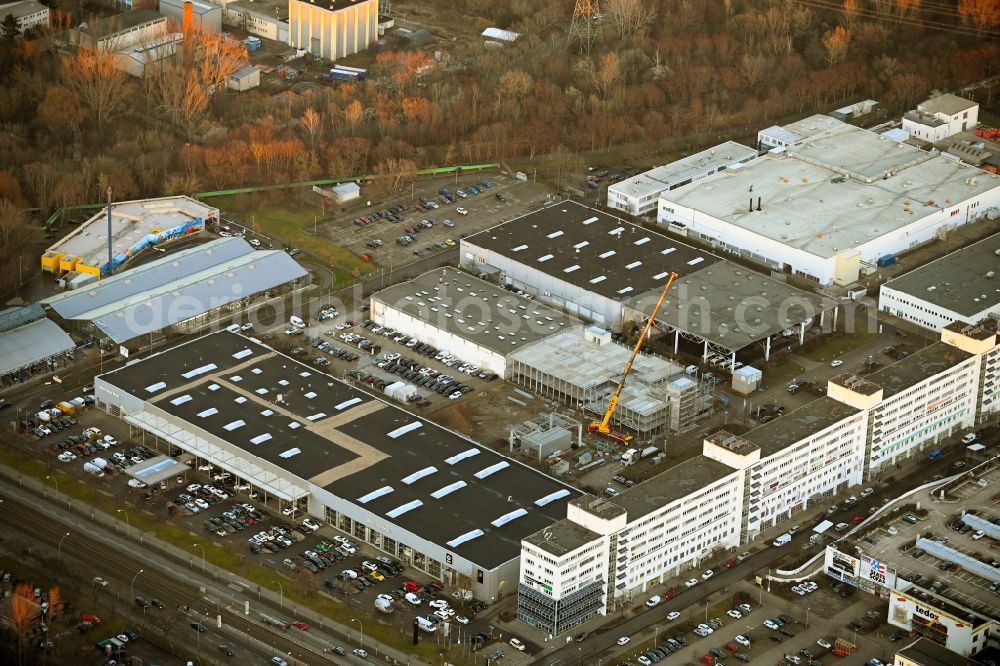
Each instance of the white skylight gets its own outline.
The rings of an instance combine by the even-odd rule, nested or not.
[[[320,419],[326,416],[326,414],[321,412],[316,414],[315,414],[305,417],[310,421],[315,421]]]
[[[409,485],[425,477],[437,472],[437,468],[433,466],[429,466],[411,474],[401,479],[402,483]]]
[[[394,491],[391,486],[384,486],[357,499],[357,503],[364,504],[390,493]]]
[[[481,470],[473,475],[480,479],[484,479],[501,470],[507,468],[510,464],[506,461],[502,461]]]
[[[561,489],[543,497],[535,501],[536,506],[544,506],[552,502],[567,496],[570,495],[570,491],[566,489]]]
[[[250,349],[245,349],[232,354],[233,358],[240,359],[244,358],[253,354],[253,351]]]
[[[249,440],[254,445],[260,444],[269,440],[272,439],[272,435],[268,433],[264,433],[255,437]]]
[[[217,408],[211,407],[197,414],[198,417],[205,418],[219,413]]]
[[[285,451],[278,455],[283,458],[290,458],[302,452],[299,448],[295,447]]]
[[[415,421],[387,433],[387,437],[394,439],[419,428],[423,425],[421,421]]]
[[[609,250],[597,255],[602,259],[610,257],[616,254],[617,253],[613,250]]]
[[[642,265],[642,261],[636,261],[626,265],[625,268],[630,270],[636,268],[641,265]]]
[[[581,268],[580,265],[575,264],[571,266],[570,266],[565,269],[564,268],[564,273],[571,273]]]
[[[548,238],[553,239],[563,235],[564,232],[561,230],[557,230],[547,235]]]
[[[211,371],[217,369],[217,364],[211,363],[194,369],[182,374],[182,378],[189,379],[194,377]]]
[[[166,387],[166,383],[161,381],[157,383],[147,386],[145,390],[149,393],[154,393],[157,391],[161,390]]]
[[[587,219],[582,222],[583,225],[588,225],[598,221],[600,219],[597,217],[592,217]]]
[[[453,465],[465,459],[467,459],[477,455],[481,452],[480,449],[474,447],[446,459],[445,462],[450,465]]]
[[[697,257],[687,262],[688,265],[695,265],[700,263],[704,261],[704,257]]]
[[[554,255],[550,254],[546,254],[541,257],[539,257],[538,261],[540,262],[544,262],[549,260],[553,258]]]
[[[589,280],[591,284],[596,284],[604,281],[607,279],[606,276],[602,275]]]
[[[644,237],[634,242],[634,245],[639,246],[640,246],[652,240],[648,237]]]
[[[581,249],[589,245],[589,241],[581,241],[573,246],[575,250],[576,249]]]
[[[503,515],[490,523],[495,527],[500,527],[514,520],[527,514],[527,510],[523,508],[520,508]]]
[[[340,403],[334,406],[335,410],[341,411],[346,408],[359,403],[362,402],[362,398],[356,397]]]
[[[236,420],[225,425],[224,429],[228,431],[232,431],[237,429],[246,425],[244,420]]]
[[[439,499],[468,485],[465,481],[458,481],[441,488],[431,494],[435,499]]]
[[[525,250],[530,246],[526,245],[520,245],[513,248],[512,247],[512,252],[516,252]]]
[[[418,500],[414,500],[393,509],[385,514],[391,518],[395,518],[407,512],[417,508],[423,505],[422,501]]]
[[[475,529],[447,542],[447,546],[454,548],[463,543],[477,538],[483,535],[485,533],[480,529]]]
[[[186,394],[170,400],[171,404],[175,405],[180,405],[190,401],[193,399],[190,394]]]

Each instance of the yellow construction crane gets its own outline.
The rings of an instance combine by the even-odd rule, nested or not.
[[[611,427],[611,421],[627,378],[633,366],[635,360],[645,341],[651,327],[666,298],[668,292],[674,280],[679,276],[675,273],[671,273],[662,292],[651,313],[638,339],[618,385],[609,402],[608,407],[602,420],[591,422],[589,426],[589,432],[603,434],[623,444],[627,444],[633,439],[632,435],[614,432]]]

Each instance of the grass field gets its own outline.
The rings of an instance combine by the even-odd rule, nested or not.
[[[877,336],[876,332],[858,332],[849,334],[839,333],[826,337],[822,343],[802,355],[810,360],[818,362],[824,362],[832,360],[847,352],[862,346]]]
[[[770,388],[783,385],[804,372],[804,368],[796,363],[789,360],[785,360],[777,365],[776,367],[764,370],[762,383],[764,389]]]
[[[278,240],[286,247],[296,247],[334,270],[338,284],[343,285],[376,268],[374,264],[363,261],[357,254],[323,237],[311,233],[314,216],[321,214],[321,208],[304,203],[298,198],[300,193],[279,191],[260,194],[243,194],[211,198],[211,204],[219,207],[224,217],[233,216],[239,222],[255,226],[257,231]]]

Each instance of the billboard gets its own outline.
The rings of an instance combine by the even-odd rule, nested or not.
[[[863,581],[868,581],[873,584],[884,587],[895,588],[896,584],[896,572],[894,568],[886,562],[872,558],[871,556],[864,554],[860,557],[859,576]]]
[[[828,575],[839,580],[852,580],[857,578],[859,571],[859,559],[848,555],[841,552],[832,547],[827,547],[825,554],[825,568]]]

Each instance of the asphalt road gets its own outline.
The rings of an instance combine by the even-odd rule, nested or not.
[[[616,642],[620,636],[632,636],[665,619],[668,612],[684,610],[700,606],[712,595],[738,581],[766,571],[787,555],[803,554],[802,546],[807,542],[816,518],[802,525],[802,530],[794,536],[791,545],[780,548],[768,547],[729,569],[719,569],[713,577],[691,588],[684,588],[673,598],[590,637],[582,643],[571,643],[545,656],[539,663],[547,665],[574,663],[581,659],[588,663],[596,663],[596,655],[609,648],[617,648]],[[913,488],[933,480],[953,473],[952,464],[965,456],[962,446],[941,446],[943,456],[931,464],[921,457],[915,468],[903,471],[905,475],[880,488],[871,496],[861,500],[848,511],[840,510],[828,518],[834,522],[849,522],[856,515],[868,517],[869,508],[882,506],[884,498],[893,499]],[[852,488],[848,493],[857,496],[860,488]],[[605,659],[606,664],[616,663],[616,659]],[[841,503],[844,498],[838,498],[836,502]]]
[[[0,484],[0,519],[6,530],[16,531],[30,538],[33,543],[48,545],[64,558],[72,558],[79,566],[83,586],[96,574],[111,582],[105,590],[130,605],[134,596],[155,597],[164,602],[166,609],[146,609],[147,624],[139,631],[156,631],[199,655],[224,660],[219,644],[234,647],[240,664],[265,664],[275,655],[294,655],[298,664],[348,663],[346,659],[324,653],[323,648],[329,644],[347,645],[315,627],[306,633],[293,628],[285,632],[269,628],[258,620],[261,613],[288,621],[288,612],[272,608],[249,593],[249,586],[239,593],[238,578],[225,585],[168,562],[162,557],[93,523],[81,524],[79,517],[1,479]],[[252,603],[250,615],[226,611],[223,607],[230,604],[239,611],[246,599]],[[206,625],[207,632],[197,632],[189,626],[193,621]],[[222,614],[222,628],[217,628],[217,617]]]

